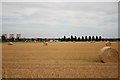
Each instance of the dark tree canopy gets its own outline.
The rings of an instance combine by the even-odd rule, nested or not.
[[[72,35],[71,36],[71,41],[75,40],[74,39]]]
[[[63,40],[66,41],[66,36],[64,36]]]
[[[85,36],[85,41],[87,41],[87,36]]]
[[[96,40],[95,39],[93,35],[92,37],[92,41]]]
[[[103,37],[99,36],[99,40],[102,40],[102,38]]]
[[[16,39],[14,37],[11,38],[12,42]]]
[[[2,36],[2,41],[6,41],[6,37],[4,36]]]
[[[98,41],[98,36],[96,36],[96,41]]]
[[[34,37],[33,39],[32,37],[32,41],[35,41]]]
[[[84,41],[84,37],[82,35],[82,41]]]
[[[77,41],[77,36],[75,36],[74,41]]]
[[[88,40],[91,41],[91,37],[90,35]]]
[[[19,39],[21,38],[17,37],[17,41],[21,40]]]
[[[81,41],[80,37],[78,37],[78,41]]]

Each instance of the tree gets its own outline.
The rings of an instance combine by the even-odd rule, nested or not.
[[[95,39],[93,35],[92,37],[92,41],[96,40]]]
[[[75,36],[74,40],[77,41],[77,37]]]
[[[74,39],[72,35],[71,36],[71,41],[75,40]]]
[[[61,38],[58,38],[59,41],[61,41]]]
[[[90,35],[88,40],[91,41],[91,37]]]
[[[63,41],[66,41],[66,36],[64,36]]]
[[[20,39],[21,38],[17,37],[17,41],[20,41]]]
[[[32,37],[32,41],[35,41],[34,37],[33,39]]]
[[[78,37],[78,41],[81,41],[80,38],[81,37]]]
[[[6,37],[4,36],[2,36],[2,41],[6,41]]]
[[[82,41],[84,41],[84,37],[82,35]]]
[[[99,41],[103,40],[102,39],[100,35],[99,37]]]
[[[67,37],[67,41],[70,41],[72,39],[68,38]]]
[[[11,39],[13,43],[15,39],[14,38],[13,36]]]
[[[96,36],[96,41],[98,41],[98,36]]]
[[[87,36],[85,36],[85,41],[87,41]]]

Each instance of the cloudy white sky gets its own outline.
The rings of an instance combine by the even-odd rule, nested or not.
[[[44,37],[55,38],[62,37],[65,35],[68,37],[72,35],[76,36],[93,35],[97,36],[96,35],[109,38],[116,37],[118,36],[118,3],[116,2],[28,2],[6,2],[2,3],[2,33],[12,34],[11,33],[17,34],[22,34],[22,37]]]

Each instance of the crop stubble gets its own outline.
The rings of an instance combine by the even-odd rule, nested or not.
[[[49,45],[46,46],[39,42],[34,43],[30,42],[26,43],[18,42],[16,43],[13,44],[15,45],[8,45],[7,43],[3,43],[2,48],[3,52],[2,53],[2,67],[3,71],[2,72],[2,76],[5,78],[46,78],[114,78],[118,77],[118,64],[116,63],[101,63],[98,58],[99,50],[103,47],[105,46],[105,42],[98,42],[94,43],[86,42],[74,42],[76,43],[70,42],[52,42],[47,44]],[[118,43],[116,42],[112,42],[112,47],[116,49],[118,49]]]

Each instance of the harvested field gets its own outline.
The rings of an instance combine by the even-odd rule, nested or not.
[[[52,42],[47,44],[49,45],[45,46],[44,47],[43,43],[39,42],[33,43],[35,42],[28,42],[24,43],[20,42],[17,42],[13,44],[15,45],[8,45],[8,43],[3,43],[2,48],[3,52],[2,53],[2,70],[3,68],[2,74],[3,78],[47,78],[45,77],[50,78],[114,78],[118,77],[118,64],[116,63],[101,63],[99,60],[99,52],[101,48],[105,46],[105,42],[97,42],[93,43],[87,42],[75,42],[77,43],[69,42]],[[117,49],[118,51],[118,43],[116,42],[111,42],[113,48]]]

